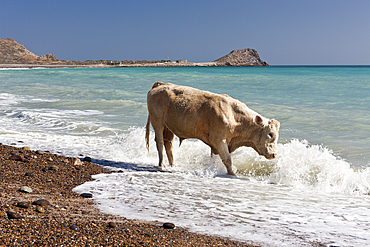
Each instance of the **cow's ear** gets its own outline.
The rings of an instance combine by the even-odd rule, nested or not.
[[[255,122],[259,125],[263,126],[263,118],[262,120],[261,116],[257,115],[255,118]]]
[[[280,127],[280,122],[274,119],[271,119],[269,122],[269,124],[271,124],[275,126],[278,131]]]

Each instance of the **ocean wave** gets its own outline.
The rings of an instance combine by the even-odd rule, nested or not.
[[[237,150],[232,154],[233,166],[234,171],[241,177],[270,183],[281,184],[305,190],[324,191],[328,193],[340,193],[366,195],[370,194],[370,167],[363,169],[359,169],[353,166],[349,163],[333,153],[334,152],[322,145],[310,145],[307,140],[300,140],[294,139],[284,144],[278,143],[278,155],[276,159],[272,160],[268,160],[256,153],[252,148],[242,147]],[[199,140],[185,140],[179,148],[179,141],[176,137],[174,144],[174,156],[177,167],[165,167],[168,171],[187,173],[203,177],[216,177],[225,174],[226,170],[218,155],[211,156],[210,148]],[[158,161],[156,146],[154,140],[154,133],[151,133],[150,146],[149,152],[146,151],[144,139],[144,128],[131,128],[128,132],[116,137],[115,141],[120,147],[120,153],[118,159],[123,162],[141,164],[156,165]],[[165,164],[169,164],[165,156]]]

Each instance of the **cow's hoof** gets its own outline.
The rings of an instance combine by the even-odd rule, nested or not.
[[[229,172],[226,174],[232,176],[237,177],[235,173],[233,172]]]

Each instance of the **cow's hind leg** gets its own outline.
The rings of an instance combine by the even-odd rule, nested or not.
[[[169,163],[170,166],[174,166],[173,150],[173,146],[174,136],[173,132],[166,127],[165,126],[163,133],[164,140],[164,144],[165,148]]]
[[[159,159],[159,167],[162,167],[163,161],[163,147],[164,143],[163,132],[163,127],[154,127],[152,123],[155,133],[155,140],[158,153]]]

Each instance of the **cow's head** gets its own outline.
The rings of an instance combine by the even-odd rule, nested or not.
[[[279,131],[280,124],[277,120],[273,119],[269,120],[257,115],[254,119],[255,124],[257,125],[259,129],[253,139],[254,143],[254,149],[261,155],[268,159],[272,159],[276,157],[277,153],[277,142],[279,135],[278,131]]]

